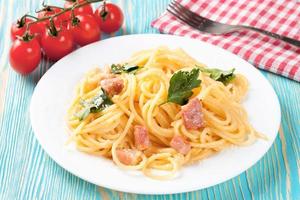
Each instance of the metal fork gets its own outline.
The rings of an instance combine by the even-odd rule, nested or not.
[[[204,32],[215,34],[223,34],[241,30],[246,29],[247,29],[261,33],[269,36],[283,41],[297,47],[300,47],[300,41],[284,36],[267,31],[253,27],[249,26],[241,25],[232,25],[216,22],[209,19],[203,17],[191,11],[183,6],[179,3],[175,1],[172,1],[169,5],[167,9],[167,11],[185,23],[191,26],[192,27]]]

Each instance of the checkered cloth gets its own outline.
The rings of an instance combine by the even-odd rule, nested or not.
[[[196,38],[201,40],[218,46],[228,50],[255,65],[256,67],[276,73],[300,82],[300,48],[294,47],[283,42],[261,34],[248,30],[222,35],[214,35],[201,32],[187,25],[175,18],[172,14],[165,12],[157,19],[153,21],[151,25],[159,30],[160,32]],[[252,26],[293,38],[300,41],[300,1],[292,0],[284,0],[280,1],[268,0],[244,0],[240,1],[234,0],[216,0],[212,1],[202,0],[176,0],[182,5],[206,18],[224,23],[233,24],[240,24]]]

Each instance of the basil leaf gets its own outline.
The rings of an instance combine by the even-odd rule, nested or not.
[[[188,98],[192,96],[193,94],[192,89],[200,86],[201,82],[199,78],[199,68],[195,68],[190,71],[191,72],[185,71],[179,71],[174,74],[173,75],[170,80],[170,85],[168,91],[168,97],[167,102],[172,102],[177,104],[182,105],[186,104],[188,102]]]
[[[112,64],[111,67],[111,72],[115,74],[121,74],[123,71],[123,66],[119,64]]]
[[[200,70],[202,72],[209,74],[210,78],[211,78],[217,81],[221,82],[225,85],[226,85],[235,78],[235,74],[234,73],[235,69],[233,68],[229,70],[223,70],[215,68],[206,68],[198,66],[197,66]]]
[[[139,66],[125,66],[123,70],[125,72],[129,73],[135,71],[139,69]]]
[[[84,108],[82,110],[75,114],[79,119],[80,121],[84,119],[91,113],[97,113],[108,107],[113,104],[113,103],[103,89],[101,89],[101,91],[90,101],[81,100],[80,103]]]
[[[137,66],[132,66],[124,65],[116,64],[112,64],[111,67],[111,72],[114,74],[129,73],[133,72],[133,73],[141,67]]]

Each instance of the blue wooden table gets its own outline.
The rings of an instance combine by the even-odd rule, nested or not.
[[[159,195],[155,196],[139,195],[119,192],[97,186],[84,181],[70,174],[55,163],[41,148],[34,136],[29,119],[29,104],[36,83],[53,63],[46,60],[42,61],[37,71],[30,75],[25,77],[16,74],[10,67],[8,60],[8,51],[11,44],[9,36],[9,31],[11,23],[23,14],[29,11],[33,11],[40,6],[43,0],[0,0],[0,200],[21,199],[68,199],[72,200],[81,199],[227,199],[300,199],[300,159],[300,83],[266,72],[262,72],[273,86],[279,98],[282,111],[282,118],[280,130],[275,142],[266,155],[254,166],[239,176],[216,186],[194,192],[171,195]],[[123,28],[116,35],[140,33],[152,33],[157,31],[150,27],[150,22],[164,11],[170,0],[118,0],[114,1],[124,9],[126,19]],[[44,2],[59,5],[63,4],[61,0],[48,0]],[[272,119],[268,120],[272,123]]]

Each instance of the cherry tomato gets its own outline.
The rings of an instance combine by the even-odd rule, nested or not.
[[[68,29],[72,32],[74,39],[75,43],[76,43],[81,46],[83,46],[99,40],[101,36],[101,32],[96,21],[93,16],[89,15],[77,15],[75,19],[74,18],[70,24],[69,22]]]
[[[13,69],[17,72],[24,75],[28,74],[34,70],[38,65],[40,61],[41,57],[41,51],[40,46],[36,38],[34,38],[26,40],[17,38],[13,43],[10,49],[9,56],[10,63]]]
[[[54,61],[56,61],[73,51],[74,47],[74,44],[73,37],[70,31],[63,28],[65,29],[63,29],[59,31],[53,31],[56,33],[51,32],[49,29],[44,33],[42,38],[41,41],[42,47],[44,51],[48,58]]]
[[[46,30],[45,21],[41,22],[38,22],[37,25],[40,29],[40,34],[39,41],[40,41],[42,36]]]
[[[17,36],[18,36],[22,37],[24,34],[26,30],[26,27],[27,23],[32,22],[33,20],[25,17],[20,19],[16,21],[18,22],[13,23],[10,30],[11,38],[12,41],[16,40]],[[38,24],[34,24],[30,25],[29,29],[29,33],[37,37],[38,41],[40,41],[41,36],[41,32],[42,32],[41,28]]]
[[[45,8],[44,9],[44,10],[38,13],[38,18],[42,18],[44,17],[51,16],[58,13],[62,11],[62,9],[54,7],[49,6]],[[65,26],[68,24],[64,22],[67,20],[66,15],[67,14],[63,14],[53,18],[53,21],[56,26],[59,27],[62,25]],[[49,20],[44,20],[46,21],[40,22],[46,27],[47,25],[48,27],[50,23]]]
[[[74,12],[75,16],[81,14],[88,14],[93,15],[93,9],[91,4],[88,4],[86,5],[75,9]],[[73,6],[76,2],[76,0],[67,0],[64,5],[64,8],[68,8]],[[71,11],[67,12],[66,11],[66,16],[69,20],[71,17]],[[78,3],[81,3],[87,1],[85,0],[79,0]]]
[[[100,27],[101,31],[102,31],[109,34],[110,33],[117,32],[115,31],[119,30],[122,25],[124,20],[124,16],[121,9],[116,5],[111,3],[107,3],[97,8],[94,14],[94,15]]]

